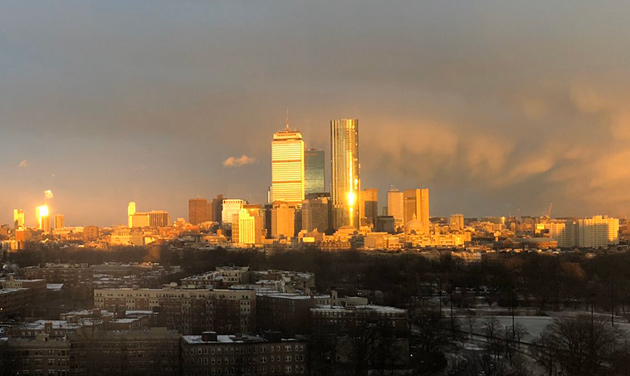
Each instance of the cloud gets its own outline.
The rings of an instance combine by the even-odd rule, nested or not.
[[[24,168],[28,167],[28,163],[27,160],[22,160],[18,165],[18,167],[23,168]]]
[[[246,156],[247,155],[243,155],[239,158],[235,157],[230,157],[223,161],[223,166],[228,167],[238,167],[254,163],[255,162],[255,158]]]

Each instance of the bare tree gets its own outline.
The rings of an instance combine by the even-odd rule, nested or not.
[[[616,327],[611,326],[609,321],[586,315],[582,315],[574,318],[563,318],[557,319],[544,331],[536,342],[535,353],[539,363],[552,373],[555,366],[564,371],[567,376],[577,376],[598,375],[604,373],[610,366],[610,362],[617,346],[624,337],[624,333]]]

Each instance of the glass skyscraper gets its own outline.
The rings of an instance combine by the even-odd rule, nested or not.
[[[323,150],[310,149],[305,151],[304,158],[305,180],[305,196],[316,193],[322,193],[326,192],[325,183],[325,159]]]
[[[344,226],[350,226],[359,227],[359,212],[358,208],[360,184],[359,177],[358,123],[358,119],[331,120],[331,195],[333,210],[333,225],[335,229]]]

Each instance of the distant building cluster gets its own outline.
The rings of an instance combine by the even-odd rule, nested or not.
[[[550,215],[541,217],[500,217],[466,218],[461,214],[453,214],[448,218],[430,216],[430,194],[427,188],[398,189],[393,187],[387,192],[385,205],[380,206],[378,189],[361,187],[359,144],[359,119],[339,119],[330,121],[330,158],[326,158],[324,151],[310,148],[299,130],[290,128],[288,118],[285,128],[271,136],[271,179],[266,203],[251,203],[244,199],[219,194],[213,199],[198,197],[188,200],[188,218],[178,218],[172,222],[168,212],[161,210],[138,211],[134,201],[127,205],[127,225],[100,228],[96,226],[68,227],[62,214],[51,214],[52,192],[46,191],[44,203],[35,209],[36,227],[26,226],[24,209],[15,209],[13,227],[0,227],[0,244],[3,249],[13,251],[24,249],[31,243],[49,244],[60,243],[89,248],[140,247],[169,243],[173,247],[187,247],[209,249],[219,246],[229,248],[284,248],[317,247],[327,250],[359,249],[369,251],[400,251],[439,248],[459,251],[479,247],[506,247],[514,249],[601,248],[619,245],[620,235],[630,238],[625,221],[607,217],[551,219]]]

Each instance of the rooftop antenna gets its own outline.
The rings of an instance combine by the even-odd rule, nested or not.
[[[287,106],[286,111],[286,131],[289,131],[290,130],[289,125],[289,111]]]

